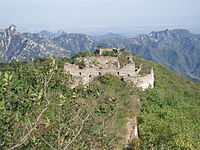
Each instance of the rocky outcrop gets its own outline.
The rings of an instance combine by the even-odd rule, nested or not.
[[[59,37],[53,39],[53,42],[57,45],[65,49],[66,49],[70,50],[71,54],[74,54],[72,53],[84,50],[90,50],[88,51],[95,49],[95,42],[90,36],[83,34],[69,33],[71,34],[66,34],[62,35]]]
[[[46,38],[45,37],[38,34],[26,33],[20,33],[14,25],[11,25],[10,27],[4,30],[0,30],[0,62],[18,61],[18,60],[22,61],[27,60],[31,58],[39,57],[56,56],[60,56],[60,57],[68,55],[68,51],[56,45],[51,41]]]
[[[44,36],[49,39],[53,39],[63,35],[66,34],[67,34],[67,33],[61,30],[60,30],[57,32],[56,33],[45,30],[43,30],[38,33]]]

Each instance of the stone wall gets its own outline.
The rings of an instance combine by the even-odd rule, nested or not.
[[[98,54],[102,55],[104,52],[109,51],[107,52],[112,52],[119,53],[119,50],[115,48],[100,48],[96,49],[95,53]]]
[[[154,77],[153,68],[151,69],[151,73],[143,76],[138,75],[140,69],[136,68],[135,66],[135,62],[131,62],[123,67],[120,67],[119,62],[117,57],[102,56],[96,57],[98,56],[90,56],[92,57],[79,58],[75,61],[84,61],[86,66],[82,69],[79,69],[78,65],[66,63],[64,67],[65,71],[71,74],[73,78],[73,83],[72,88],[74,88],[79,85],[81,84],[85,85],[92,81],[96,76],[101,75],[108,73],[118,76],[122,79],[132,81],[138,87],[142,88],[143,91],[147,88],[153,88],[154,81]]]
[[[154,87],[154,83],[155,81],[154,76],[154,72],[152,67],[150,74],[149,74],[142,76],[136,76],[131,79],[135,84],[136,86],[142,88],[140,89],[144,90],[148,88],[150,88],[153,89]]]
[[[84,61],[86,65],[86,67],[90,67],[90,68],[92,67],[97,68],[101,67],[102,68],[120,68],[120,63],[119,65],[118,59],[117,57],[103,56],[90,56],[92,57],[77,58],[77,61]]]

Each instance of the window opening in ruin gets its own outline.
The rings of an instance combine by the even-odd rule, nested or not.
[[[127,74],[128,77],[130,77],[130,74]]]
[[[119,72],[117,72],[117,75],[119,75]]]
[[[93,77],[91,76],[93,75],[89,75],[89,78]]]
[[[99,75],[101,75],[101,72],[99,72]]]
[[[81,75],[81,72],[79,72],[79,75]]]

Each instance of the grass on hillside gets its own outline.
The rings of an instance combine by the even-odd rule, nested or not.
[[[75,89],[68,88],[70,87],[69,77],[64,73],[62,67],[66,59],[52,58],[46,59],[36,59],[30,62],[24,63],[17,62],[11,63],[4,63],[0,65],[2,66],[0,76],[0,145],[1,149],[78,149],[122,149],[125,143],[126,125],[128,118],[132,117],[138,114],[140,108],[137,100],[138,98],[137,90],[132,84],[128,84],[122,81],[116,76],[106,74],[97,78],[90,84],[86,86],[80,86]],[[6,71],[6,67],[10,68]]]
[[[198,150],[200,147],[200,87],[200,83],[185,78],[162,66],[152,62],[144,60],[136,56],[135,55],[135,60],[147,66],[153,66],[155,74],[155,88],[152,90],[148,90],[141,94],[141,99],[142,107],[140,115],[138,116],[139,130],[139,135],[142,141],[142,149],[150,149],[165,150],[170,149],[178,150],[176,149]]]
[[[155,63],[145,60],[135,55],[134,58],[138,66],[142,63],[144,68],[153,67],[155,74],[155,89],[143,92],[139,91],[130,83],[123,82],[116,77],[108,74],[98,77],[90,84],[86,86],[80,86],[75,89],[69,89],[69,77],[64,74],[62,69],[65,61],[73,62],[72,59],[53,58],[47,59],[36,59],[30,62],[1,63],[0,74],[0,143],[2,150],[17,145],[17,149],[62,149],[66,148],[75,149],[112,149],[116,148],[121,149],[124,145],[125,126],[128,118],[138,114],[139,105],[136,100],[140,96],[142,107],[138,118],[139,136],[141,140],[141,149],[148,150],[198,150],[200,146],[200,84],[180,76],[164,67]],[[34,127],[35,127],[29,136],[23,142],[23,137]],[[39,119],[38,116],[45,110]],[[16,143],[22,144],[19,147]]]

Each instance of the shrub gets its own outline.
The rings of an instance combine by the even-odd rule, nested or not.
[[[129,142],[127,150],[140,150],[141,148],[141,140],[137,138],[133,138],[135,139],[132,139],[130,143]]]
[[[113,51],[104,51],[102,55],[104,56],[108,56],[117,57],[118,55],[119,54]]]
[[[74,59],[80,57],[87,57],[93,55],[87,50],[83,51],[82,51],[74,53],[72,57]]]
[[[97,77],[99,78],[98,79],[102,84],[111,85],[119,84],[123,81],[119,80],[119,78],[118,77],[110,74],[106,74],[102,76]]]
[[[76,65],[80,66],[79,67],[79,69],[81,69],[85,68],[86,65],[84,61],[80,61],[76,62]]]
[[[120,65],[121,66],[123,67],[124,66],[127,64],[128,64],[128,57],[132,56],[131,52],[129,51],[120,51],[120,55],[119,53],[118,57]]]

